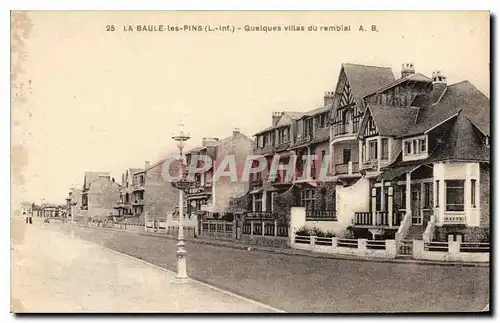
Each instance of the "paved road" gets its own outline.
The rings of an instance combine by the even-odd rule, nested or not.
[[[57,313],[64,312],[140,312],[145,313],[180,312],[184,313],[211,312],[262,313],[275,312],[271,308],[221,291],[197,282],[191,281],[184,284],[176,284],[175,273],[164,270],[158,267],[89,242],[77,238],[73,239],[66,235],[33,225],[20,224],[14,231],[12,245],[12,311],[18,313],[31,312]]]
[[[257,251],[248,251],[216,246],[188,243],[188,273],[191,277],[289,312],[400,312],[417,311],[421,312],[450,311],[466,312],[483,310],[489,299],[489,267],[458,267],[368,262],[351,260],[325,259],[274,254]],[[163,238],[139,235],[132,233],[90,228],[79,228],[74,232],[76,236],[136,257],[171,270],[175,270],[176,259],[175,250],[175,241]]]

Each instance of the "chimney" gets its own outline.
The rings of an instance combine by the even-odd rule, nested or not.
[[[402,64],[401,73],[401,78],[405,78],[413,74],[415,74],[415,71],[413,63],[404,63]]]
[[[335,96],[335,92],[331,91],[326,91],[324,95],[324,105],[325,107],[329,105],[333,104],[334,98]]]
[[[444,91],[447,87],[447,78],[441,71],[437,70],[433,72],[432,77],[432,92],[433,102],[435,103],[439,101]]]
[[[145,161],[145,169],[149,168],[150,164],[150,161]]]
[[[283,112],[273,112],[272,117],[272,125],[273,127],[276,126],[279,120],[283,114]]]
[[[236,136],[240,134],[240,129],[238,128],[234,128],[233,131],[233,136]]]

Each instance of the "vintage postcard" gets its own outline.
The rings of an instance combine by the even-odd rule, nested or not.
[[[490,312],[490,184],[491,172],[490,13],[486,11],[92,11],[12,11],[11,16],[11,133],[12,205],[11,228],[11,313],[355,313]]]

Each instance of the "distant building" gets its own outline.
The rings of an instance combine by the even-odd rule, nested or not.
[[[130,202],[133,217],[142,224],[146,221],[165,220],[167,216],[167,212],[174,212],[175,208],[178,204],[178,190],[172,187],[171,182],[167,181],[162,175],[164,164],[167,160],[162,160],[152,165],[147,160],[145,163],[145,168],[132,174]],[[170,170],[175,170],[175,161],[170,166]]]
[[[94,219],[96,218],[101,219],[108,217],[110,215],[117,213],[114,207],[117,201],[120,197],[120,185],[111,177],[109,173],[99,172],[85,172],[84,177],[84,182],[81,193],[82,197],[80,209],[81,209],[81,215]]]
[[[143,171],[145,169],[137,168],[128,168],[122,175],[120,193],[120,197],[118,201],[116,201],[115,208],[118,212],[118,216],[133,217],[135,213],[134,212],[134,208],[132,204],[132,194],[134,190],[133,178],[134,174],[138,173]]]

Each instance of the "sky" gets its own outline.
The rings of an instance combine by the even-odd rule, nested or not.
[[[402,63],[412,62],[417,72],[430,76],[437,68],[447,76],[449,85],[467,79],[489,97],[489,14],[485,12],[171,12],[31,12],[26,23],[20,27],[25,36],[22,49],[13,48],[13,64],[23,67],[13,82],[16,89],[23,85],[24,100],[14,98],[11,109],[12,119],[12,153],[13,197],[24,201],[63,203],[71,186],[82,186],[84,171],[109,171],[118,181],[126,168],[143,168],[146,159],[154,163],[175,150],[175,143],[171,138],[181,120],[191,135],[188,147],[200,146],[202,137],[228,137],[236,127],[249,136],[270,125],[272,111],[306,111],[322,106],[324,91],[334,91],[342,62],[393,67],[394,76],[399,77]],[[130,25],[135,29],[137,25],[227,25],[244,28],[236,32],[172,32],[122,31]],[[304,26],[351,25],[351,32],[318,32],[282,31],[288,25]],[[245,26],[281,26],[282,32],[243,31]],[[358,32],[359,24],[368,29],[376,24],[378,32]],[[115,25],[115,31],[106,31],[106,25]]]

